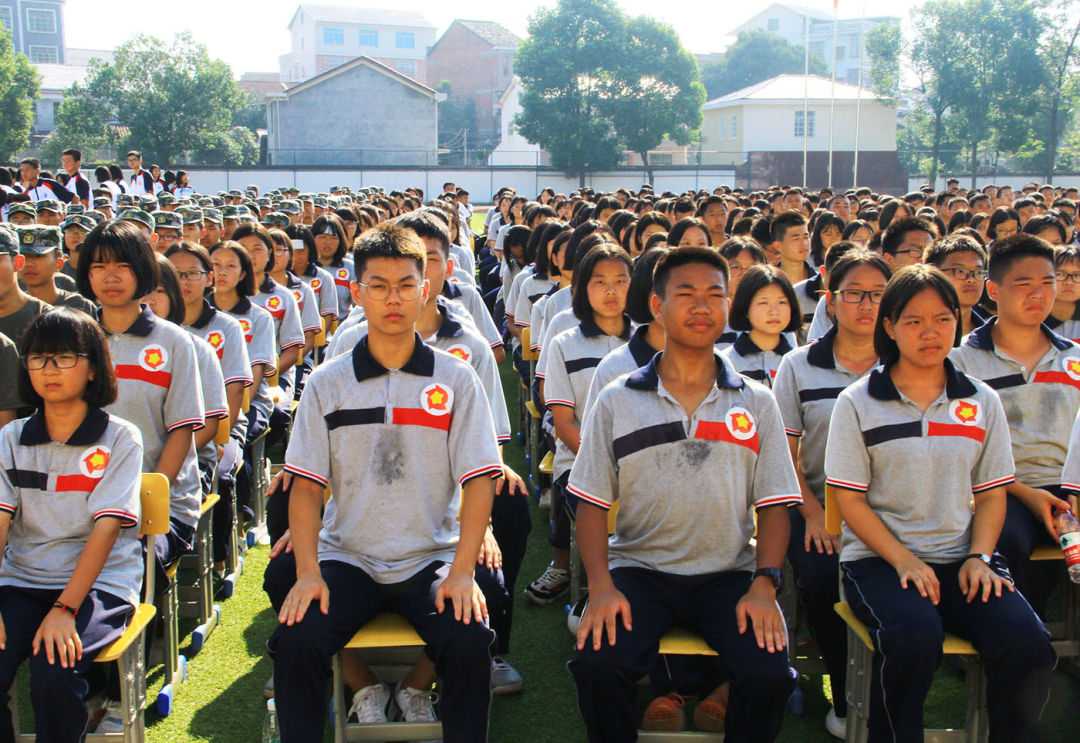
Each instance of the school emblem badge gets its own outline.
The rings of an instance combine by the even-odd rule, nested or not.
[[[159,371],[167,363],[168,355],[164,348],[157,346],[149,346],[144,348],[139,359],[139,365],[149,371]]]
[[[298,290],[294,290],[293,292],[295,300],[298,304],[302,306],[302,293]]]
[[[310,286],[314,292],[318,293],[321,288],[321,280],[316,278],[311,280]]]
[[[436,383],[426,387],[421,394],[421,406],[424,411],[432,415],[440,416],[450,414],[453,402],[453,394],[452,390],[441,384]]]
[[[218,331],[212,331],[207,337],[208,342],[214,349],[220,349],[224,341],[223,335]]]
[[[725,417],[725,423],[731,435],[736,439],[740,441],[746,441],[753,438],[756,433],[756,422],[751,413],[744,408],[740,407],[733,407],[727,413]]]
[[[338,278],[343,279],[348,279],[348,272],[346,268],[338,269],[337,274]]]
[[[448,353],[449,353],[465,361],[469,361],[471,357],[469,350],[466,347],[459,345],[448,348]]]
[[[252,339],[251,326],[250,321],[246,318],[240,318],[239,320],[242,330],[245,335],[245,342],[250,343]]]
[[[978,425],[981,420],[981,410],[979,406],[975,401],[968,399],[960,399],[951,404],[949,411],[950,416],[954,421],[962,425],[969,426]]]
[[[281,302],[280,298],[276,296],[273,296],[268,299],[266,307],[272,311],[278,310],[281,306]]]
[[[1063,360],[1063,367],[1066,374],[1073,380],[1080,381],[1080,358],[1072,357],[1065,357]]]
[[[79,466],[81,472],[84,476],[96,479],[101,478],[110,460],[111,451],[108,447],[96,446],[86,450],[80,459]]]

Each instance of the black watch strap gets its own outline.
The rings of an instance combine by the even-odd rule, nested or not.
[[[755,580],[760,577],[766,577],[770,578],[777,593],[781,592],[782,584],[782,571],[778,568],[758,568],[753,574],[753,579]]]

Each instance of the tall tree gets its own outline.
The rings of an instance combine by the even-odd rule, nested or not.
[[[901,80],[900,59],[902,40],[900,26],[881,22],[865,34],[865,47],[869,60],[870,87],[885,99],[896,100]]]
[[[40,77],[25,55],[15,53],[10,34],[0,26],[0,161],[10,161],[15,154],[28,145],[34,114],[34,105],[39,96],[40,88]]]
[[[1075,22],[1070,26],[1058,23],[1050,24],[1043,56],[1047,65],[1047,72],[1045,89],[1048,102],[1044,134],[1047,150],[1044,162],[1044,182],[1052,183],[1054,170],[1057,162],[1059,145],[1065,126],[1075,112],[1076,105],[1080,105],[1080,35],[1080,13],[1076,13]],[[1071,0],[1061,0],[1056,9],[1060,11],[1059,19],[1067,18],[1067,10],[1076,10]]]
[[[702,72],[702,81],[706,88],[710,100],[782,74],[804,74],[806,48],[802,45],[793,44],[776,34],[759,29],[741,32],[735,42],[724,52],[719,60],[706,65]],[[819,54],[810,54],[810,74],[828,75],[828,66]]]

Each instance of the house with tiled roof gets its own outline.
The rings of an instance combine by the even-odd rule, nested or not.
[[[444,80],[450,84],[448,99],[452,101],[472,100],[476,108],[476,134],[480,138],[476,146],[493,145],[499,142],[499,100],[510,84],[514,74],[513,61],[521,38],[496,22],[456,19],[432,47],[427,56],[427,85],[437,89]]]

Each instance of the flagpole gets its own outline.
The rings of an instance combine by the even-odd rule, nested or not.
[[[804,18],[805,44],[804,78],[803,137],[803,156],[802,165],[803,181],[802,185],[804,189],[807,187],[807,160],[808,142],[807,138],[808,132],[808,92],[809,58],[810,2],[807,0]]]
[[[828,170],[828,186],[831,190],[833,183],[833,160],[834,138],[835,100],[836,66],[837,59],[836,50],[838,38],[838,0],[834,0],[834,27],[832,51],[832,74],[831,87],[829,143]]]
[[[855,139],[854,150],[853,177],[853,187],[858,188],[858,171],[859,155],[861,108],[861,97],[863,86],[863,64],[864,43],[866,11],[866,0],[863,0],[860,26],[859,47],[859,64],[858,87],[856,113]]]

